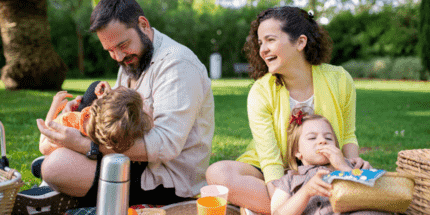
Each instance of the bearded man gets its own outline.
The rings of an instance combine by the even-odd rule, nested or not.
[[[139,204],[169,204],[186,200],[198,194],[201,187],[207,184],[205,180],[205,172],[208,167],[214,130],[214,100],[211,88],[211,82],[205,67],[191,50],[175,41],[151,26],[139,4],[134,0],[101,0],[92,12],[90,31],[96,33],[103,47],[120,66],[115,87],[122,86],[133,89],[140,93],[154,123],[153,128],[142,137],[137,139],[134,145],[123,153],[131,159],[130,198],[130,205]],[[68,201],[67,196],[78,197],[80,207],[96,206],[96,202],[101,160],[102,156],[97,156],[97,147],[89,138],[82,136],[77,129],[63,126],[54,122],[45,123],[42,119],[38,119],[37,124],[41,133],[62,147],[56,150],[44,158],[41,169],[43,180],[50,186],[34,188],[18,194],[23,210],[28,206],[24,203],[31,201],[35,204],[50,202],[51,210],[64,201]],[[80,103],[82,97],[78,96],[75,100],[68,102],[65,112],[74,110]],[[100,145],[99,151],[103,156],[114,152]]]

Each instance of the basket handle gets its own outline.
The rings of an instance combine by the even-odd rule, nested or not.
[[[5,175],[5,177],[7,180],[11,180],[14,175],[15,171],[16,172],[18,171],[14,169],[9,169]]]
[[[1,153],[0,168],[4,170],[5,167],[9,167],[9,162],[6,156],[6,149],[5,134],[5,130],[3,125],[1,121],[0,122],[0,131],[1,139],[0,137],[1,145]]]

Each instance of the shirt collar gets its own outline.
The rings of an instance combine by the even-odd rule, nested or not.
[[[157,55],[163,41],[163,34],[158,31],[157,29],[153,28],[152,28],[154,33],[153,44],[154,52],[153,50],[153,55],[151,60],[151,64],[153,63],[156,55]]]

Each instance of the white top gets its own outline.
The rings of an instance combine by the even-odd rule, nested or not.
[[[196,195],[200,192],[200,188],[206,185],[205,172],[209,165],[214,129],[214,99],[211,88],[211,81],[208,76],[207,70],[194,53],[188,48],[180,44],[153,28],[154,32],[154,53],[150,65],[137,81],[135,89],[141,94],[148,112],[154,121],[154,126],[143,138],[148,156],[148,165],[142,175],[141,186],[143,190],[152,190],[162,183],[165,188],[175,188],[176,196],[191,197]],[[129,78],[120,67],[115,87],[124,86],[129,87]]]
[[[312,108],[313,110],[314,108],[314,96],[313,94],[310,98],[305,101],[301,102],[298,101],[294,99],[291,96],[289,97],[290,107],[291,112],[295,106],[296,108],[296,105],[303,104],[304,104]]]

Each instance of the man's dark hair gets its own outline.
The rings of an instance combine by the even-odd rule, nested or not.
[[[138,20],[139,16],[144,16],[143,10],[138,3],[134,0],[101,0],[96,6],[93,11],[91,15],[90,22],[90,31],[94,33],[99,30],[104,28],[113,20],[119,21],[124,24],[129,28],[137,28]]]

